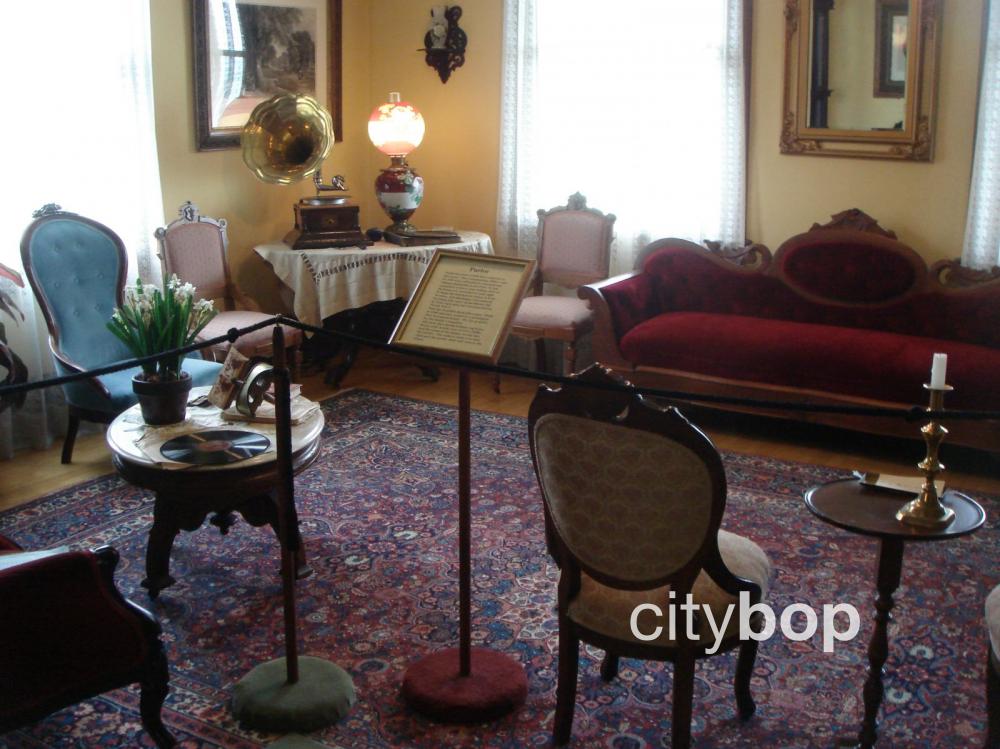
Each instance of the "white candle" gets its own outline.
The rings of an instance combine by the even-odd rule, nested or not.
[[[943,353],[935,353],[933,356],[930,386],[933,389],[944,389],[946,380],[947,355]]]

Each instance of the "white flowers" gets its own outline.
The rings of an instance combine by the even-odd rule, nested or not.
[[[167,282],[167,288],[173,291],[175,296],[178,300],[183,301],[194,297],[195,287],[190,283],[180,281],[176,274],[172,274],[170,278]]]
[[[140,280],[126,289],[123,306],[113,312],[108,328],[127,345],[134,356],[143,357],[183,347],[191,343],[216,313],[211,300],[204,299],[195,301],[195,286],[182,282],[175,274],[165,281],[163,292],[156,285],[144,284]],[[183,355],[172,354],[158,360],[142,364],[147,379],[158,377],[162,380],[177,379]]]

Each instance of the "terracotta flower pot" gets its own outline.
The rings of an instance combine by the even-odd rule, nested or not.
[[[144,422],[154,426],[178,423],[185,420],[188,396],[192,386],[190,374],[182,371],[180,379],[167,381],[148,381],[141,379],[142,375],[137,375],[132,378],[133,390],[138,397]]]

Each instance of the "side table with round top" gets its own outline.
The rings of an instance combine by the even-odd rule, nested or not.
[[[143,428],[137,405],[119,415],[108,428],[107,439],[115,469],[127,482],[155,492],[154,516],[146,553],[146,577],[141,583],[155,599],[161,590],[176,582],[169,572],[169,559],[174,540],[181,530],[192,531],[199,529],[209,514],[214,514],[213,522],[225,533],[231,523],[224,518],[237,511],[252,526],[270,525],[278,535],[278,508],[276,503],[277,469],[276,452],[272,449],[250,458],[223,465],[194,465],[179,469],[167,467],[149,458],[136,443],[137,437],[150,428]],[[313,463],[319,452],[320,436],[324,422],[322,411],[317,407],[302,419],[301,423],[292,427],[292,453],[293,471],[297,474]],[[232,422],[221,422],[218,409],[211,406],[200,408],[188,406],[188,419],[197,421],[188,431],[208,429],[235,429],[265,434],[275,444],[274,424]],[[304,552],[300,543],[296,576],[303,577],[311,571],[306,564]],[[209,388],[194,388],[191,398],[207,392]]]
[[[888,656],[888,625],[894,605],[893,595],[900,583],[905,542],[948,540],[973,533],[985,522],[985,512],[979,504],[965,495],[949,490],[941,498],[941,503],[955,511],[955,518],[948,526],[938,529],[924,528],[904,523],[896,519],[896,512],[911,499],[912,495],[871,486],[854,479],[845,479],[813,487],[805,493],[805,503],[812,513],[826,522],[851,532],[878,538],[880,542],[877,570],[877,595],[875,603],[875,629],[868,647],[869,667],[863,691],[864,717],[859,737],[838,745],[868,749],[875,746],[877,738],[877,715],[883,699],[883,668]]]

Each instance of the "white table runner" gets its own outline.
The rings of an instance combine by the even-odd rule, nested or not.
[[[273,267],[275,274],[294,294],[293,308],[298,319],[308,324],[322,326],[322,319],[346,310],[362,307],[373,302],[410,297],[436,249],[440,248],[480,254],[493,254],[492,239],[485,233],[460,231],[462,243],[416,247],[403,247],[385,242],[378,242],[364,250],[353,248],[336,248],[308,250],[292,250],[283,241],[258,245],[253,250]]]

